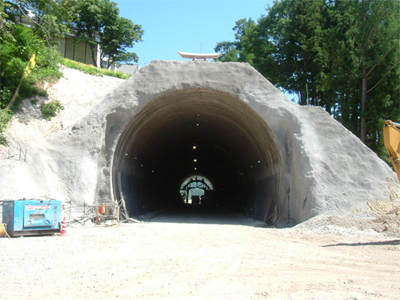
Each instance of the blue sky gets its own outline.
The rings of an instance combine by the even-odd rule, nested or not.
[[[162,0],[155,1],[151,0],[114,0],[120,10],[120,16],[131,20],[136,24],[141,25],[144,31],[143,42],[139,42],[130,51],[136,52],[139,57],[139,64],[143,67],[153,60],[185,60],[180,57],[177,51],[200,53],[214,53],[214,48],[219,41],[234,41],[234,33],[233,29],[236,21],[243,18],[257,20],[263,15],[267,13],[266,8],[273,5],[273,0],[249,0],[245,1],[237,0],[182,0],[178,1]]]

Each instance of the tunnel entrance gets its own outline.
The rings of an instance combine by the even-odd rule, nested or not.
[[[183,181],[180,188],[180,193],[184,204],[192,205],[196,205],[209,206],[214,201],[213,196],[213,186],[211,182],[206,178],[200,175],[193,175],[195,176],[190,176]],[[197,146],[193,146],[193,150],[197,150]],[[194,162],[196,163],[197,159],[195,157]],[[194,169],[197,170],[196,164],[194,167]],[[196,156],[195,152],[193,156]]]
[[[124,199],[130,216],[137,216],[150,211],[175,209],[185,204],[182,198],[182,185],[185,179],[189,179],[196,174],[207,181],[212,187],[206,196],[213,201],[204,200],[212,207],[216,202],[220,208],[241,213],[249,217],[269,223],[276,221],[276,212],[280,202],[284,201],[283,190],[283,167],[281,155],[275,137],[265,121],[257,113],[254,109],[238,98],[226,93],[215,90],[198,88],[174,91],[154,99],[143,105],[137,113],[128,123],[120,136],[114,153],[112,169],[112,184],[115,200]]]

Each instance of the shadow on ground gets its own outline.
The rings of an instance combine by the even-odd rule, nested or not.
[[[385,245],[392,246],[400,245],[400,239],[398,240],[381,241],[371,242],[365,242],[359,243],[361,242],[355,243],[342,243],[326,245],[325,245],[321,247],[327,247],[346,246],[381,246]]]
[[[265,224],[263,222],[255,220],[252,218],[247,218],[244,214],[227,210],[219,207],[203,207],[199,205],[186,205],[172,209],[150,212],[139,216],[138,219],[146,222],[161,223],[175,223],[198,224],[209,224],[232,225],[260,226]]]

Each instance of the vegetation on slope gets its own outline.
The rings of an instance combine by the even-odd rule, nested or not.
[[[65,59],[61,56],[52,40],[52,36],[60,32],[66,32],[76,25],[77,20],[71,20],[67,21],[64,17],[60,17],[63,8],[72,4],[78,6],[82,4],[81,1],[63,1],[37,0],[11,1],[0,0],[0,128],[0,144],[6,144],[4,133],[6,127],[12,116],[19,107],[22,99],[38,96],[46,96],[46,91],[40,88],[44,82],[52,82],[58,80],[62,75],[61,66],[77,69],[91,75],[102,76],[111,76],[126,79],[131,76],[120,72],[100,69]],[[125,59],[137,60],[136,54],[132,54],[130,58],[125,55],[125,46],[133,45],[133,41],[138,41],[143,33],[140,26],[136,26],[134,32],[125,33],[132,38],[113,45],[104,45],[114,61]],[[63,107],[61,103],[55,101],[51,103],[42,105],[41,110],[44,118],[49,119],[57,114]],[[114,7],[112,11],[115,22],[120,21],[115,3],[107,0],[91,0],[82,2],[89,3],[104,8],[110,6]],[[81,20],[81,26],[86,26],[85,20]],[[98,20],[100,28],[106,26]],[[104,41],[108,35],[102,34]],[[130,20],[128,26],[134,24]],[[104,11],[104,16],[108,12]]]
[[[105,69],[101,69],[85,64],[71,60],[65,58],[63,63],[65,67],[79,70],[87,74],[98,76],[107,76],[116,77],[122,79],[127,79],[132,76],[129,74],[124,73],[120,71],[115,72],[115,71]]]

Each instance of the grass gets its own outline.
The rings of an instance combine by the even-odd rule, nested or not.
[[[4,131],[6,128],[8,122],[10,121],[13,114],[12,110],[0,109],[0,145],[7,145],[7,141],[4,135]]]
[[[44,103],[41,106],[41,110],[42,114],[46,120],[51,120],[51,118],[56,116],[60,111],[64,109],[60,101],[52,101],[54,102]]]
[[[64,66],[68,68],[76,69],[85,73],[88,74],[96,76],[109,76],[116,77],[122,79],[127,79],[131,77],[131,75],[129,74],[124,73],[120,71],[115,72],[110,70],[102,69],[97,68],[93,66],[78,62],[67,59],[64,59]]]

